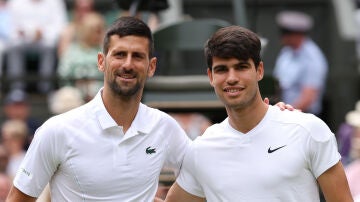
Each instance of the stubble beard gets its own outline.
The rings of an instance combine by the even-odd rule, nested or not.
[[[138,81],[133,87],[127,88],[125,88],[121,86],[121,85],[117,83],[115,79],[113,81],[109,82],[109,85],[114,94],[123,97],[129,97],[129,98],[135,95],[140,91],[141,87],[140,83]]]

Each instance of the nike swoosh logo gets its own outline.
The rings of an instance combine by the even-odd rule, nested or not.
[[[283,145],[283,146],[278,147],[274,149],[271,149],[271,147],[268,148],[268,153],[272,153],[286,146],[287,145]]]

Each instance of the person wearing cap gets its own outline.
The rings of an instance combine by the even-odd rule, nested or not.
[[[320,49],[308,35],[313,26],[313,19],[308,15],[304,13],[295,11],[283,11],[276,16],[276,20],[279,27],[283,46],[276,60],[275,66],[273,74],[279,81],[283,101],[294,106],[297,109],[320,116],[322,111],[322,99],[324,94],[328,67],[327,61],[324,55]]]
[[[36,130],[41,124],[41,122],[34,117],[31,116],[31,104],[29,103],[28,96],[26,92],[18,89],[10,91],[8,94],[6,94],[3,104],[3,110],[5,117],[6,120],[13,119],[18,119],[24,121],[27,125],[29,129],[29,134],[26,141],[23,149],[27,149],[31,141]]]
[[[348,112],[345,116],[345,123],[351,126],[352,130],[351,135],[349,139],[350,140],[349,155],[350,162],[349,163],[345,168],[345,172],[349,183],[350,190],[354,198],[360,198],[360,101],[358,101],[355,106],[355,110]]]

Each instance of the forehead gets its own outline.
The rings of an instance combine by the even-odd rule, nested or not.
[[[240,60],[234,57],[228,58],[216,57],[216,56],[212,58],[213,66],[213,67],[221,65],[230,66],[236,65],[242,63],[240,64],[245,64],[245,63],[253,66],[254,64],[254,63],[253,59],[250,58],[246,60]]]
[[[109,50],[110,51],[114,50],[131,51],[136,52],[140,52],[144,53],[149,54],[149,43],[150,43],[148,38],[139,36],[131,35],[121,37],[118,35],[113,35],[110,37]]]

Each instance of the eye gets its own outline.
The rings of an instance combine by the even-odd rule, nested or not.
[[[116,52],[115,51],[114,56],[118,58],[122,58],[126,57],[126,52]]]
[[[144,54],[135,52],[133,55],[133,57],[137,59],[141,59],[145,58],[145,55]]]
[[[214,74],[215,73],[219,73],[226,72],[227,71],[227,67],[222,65],[221,66],[217,66],[213,67]]]
[[[245,63],[241,63],[235,66],[235,68],[236,70],[241,71],[251,68],[251,65],[249,65]]]

